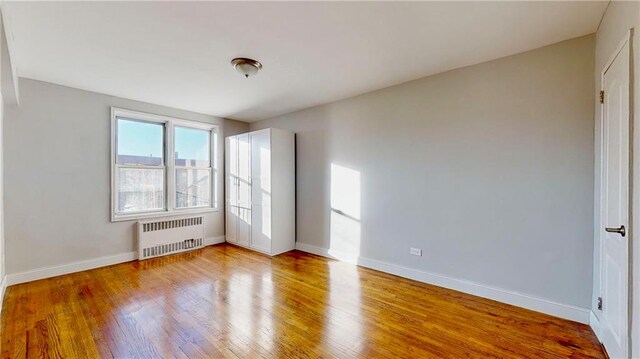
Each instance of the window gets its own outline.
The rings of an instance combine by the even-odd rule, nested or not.
[[[216,209],[216,180],[215,151],[217,140],[217,126],[113,108],[112,113],[112,150],[113,154],[112,167],[112,220],[126,220],[163,215],[209,211]]]
[[[165,129],[163,124],[143,122],[117,117],[116,164],[116,176],[118,180],[116,187],[116,212],[121,214],[162,210],[165,208],[164,201],[166,169],[164,165],[164,135]]]
[[[175,155],[176,181],[176,207],[180,208],[201,207],[210,205],[210,198],[211,186],[210,182],[211,172],[210,149],[210,131],[176,126],[174,131]]]

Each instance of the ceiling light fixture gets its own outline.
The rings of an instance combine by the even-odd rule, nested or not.
[[[237,71],[243,75],[247,78],[256,74],[262,68],[262,64],[255,60],[247,58],[234,58],[231,63]]]

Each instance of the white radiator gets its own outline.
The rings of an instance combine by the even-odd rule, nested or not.
[[[147,221],[139,221],[137,233],[138,243],[138,259],[141,260],[186,251],[204,246],[204,240],[203,217],[190,217],[188,218]]]

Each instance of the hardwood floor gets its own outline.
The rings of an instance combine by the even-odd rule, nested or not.
[[[603,353],[592,331],[588,326],[461,293],[413,281],[296,251],[272,258],[229,245],[224,244],[172,256],[112,266],[9,287],[7,291],[2,312],[1,349],[3,358],[272,358],[280,357],[293,358],[459,358],[463,357],[536,358],[604,358]]]

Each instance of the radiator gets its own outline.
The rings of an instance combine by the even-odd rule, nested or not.
[[[204,247],[204,240],[203,217],[190,217],[188,218],[147,221],[140,221],[137,223],[138,255],[139,260],[187,251],[196,248]]]

